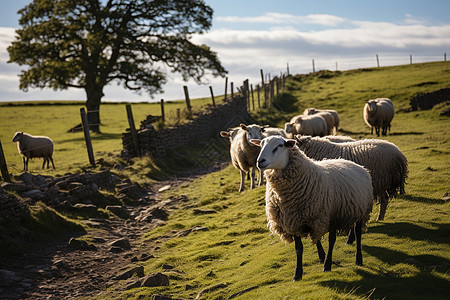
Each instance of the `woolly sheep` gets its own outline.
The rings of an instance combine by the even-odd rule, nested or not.
[[[259,169],[263,169],[267,183],[266,190],[266,214],[270,231],[280,236],[282,240],[289,242],[295,241],[295,248],[297,256],[297,263],[294,277],[294,281],[300,280],[303,274],[302,259],[303,246],[301,238],[309,235],[317,247],[320,261],[324,263],[323,271],[331,271],[332,255],[337,231],[346,231],[354,227],[357,241],[356,264],[362,266],[361,237],[361,230],[369,219],[373,204],[373,194],[370,175],[365,168],[353,162],[342,159],[315,161],[309,158],[296,146],[295,140],[278,137],[269,137],[262,140],[252,141],[262,147],[257,164]],[[320,239],[329,231],[329,248],[326,258]]]
[[[28,163],[29,159],[37,157],[43,157],[43,162],[42,169],[44,169],[46,162],[49,169],[50,160],[54,170],[55,168],[53,158],[52,158],[54,146],[53,141],[49,137],[45,136],[33,136],[27,133],[21,132],[16,132],[14,136],[12,141],[17,143],[19,153],[23,158],[24,167],[24,171],[28,171]]]
[[[292,137],[297,134],[317,136],[323,136],[327,135],[328,130],[327,125],[325,120],[322,116],[316,115],[307,116],[303,115],[299,115],[292,118],[291,121],[285,124],[285,131],[288,137]]]
[[[240,171],[240,185],[239,192],[244,191],[245,174],[249,173],[251,168],[251,183],[250,188],[253,190],[255,183],[256,159],[259,153],[260,148],[250,142],[251,139],[261,139],[262,127],[255,124],[250,125],[240,124],[239,128],[233,128],[226,131],[221,131],[220,134],[223,137],[229,138],[230,142],[230,155],[233,166]],[[258,186],[260,186],[262,181],[262,172],[259,171]]]
[[[328,135],[324,137],[322,137],[332,142],[338,143],[351,142],[355,142],[356,140],[348,136],[332,135]]]
[[[372,182],[375,200],[379,199],[380,204],[378,220],[384,220],[387,207],[390,198],[394,197],[397,193],[404,194],[404,187],[408,172],[407,159],[397,146],[385,140],[368,139],[347,143],[334,143],[325,139],[321,139],[297,135],[295,138],[298,143],[298,147],[309,157],[318,160],[340,158],[347,159],[362,165],[370,171],[372,178]]]
[[[319,114],[321,115],[325,113],[326,114],[331,114],[332,116],[333,123],[331,125],[331,119],[327,120],[327,124],[330,124],[332,127],[329,128],[330,132],[331,132],[333,127],[334,127],[336,133],[337,133],[339,126],[340,120],[339,115],[336,110],[324,109],[309,108],[305,110],[303,114],[306,115],[312,115]]]
[[[390,130],[391,122],[393,118],[395,113],[394,106],[391,100],[387,98],[378,98],[376,99],[368,100],[364,106],[363,113],[364,120],[371,129],[371,134],[373,134],[373,127],[375,127],[376,135],[380,137],[380,127],[382,131],[381,134],[386,137],[387,133],[387,130]]]
[[[270,136],[278,136],[287,137],[286,134],[285,130],[281,128],[269,127],[263,127],[262,134],[262,138],[264,138]]]

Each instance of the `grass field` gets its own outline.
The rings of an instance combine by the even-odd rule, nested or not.
[[[409,98],[419,92],[429,92],[450,86],[450,62],[438,62],[381,68],[363,69],[342,72],[319,72],[314,74],[294,76],[287,81],[285,91],[276,102],[286,110],[280,111],[264,109],[251,114],[259,123],[281,126],[294,115],[309,107],[337,109],[341,118],[341,133],[357,138],[372,138],[362,118],[362,109],[365,100],[380,97],[389,97],[397,109],[392,125],[391,134],[383,138],[396,144],[408,158],[409,166],[406,194],[393,200],[388,207],[385,221],[375,222],[378,206],[374,208],[368,231],[363,237],[363,251],[364,267],[355,266],[355,246],[345,245],[345,236],[340,236],[335,243],[334,259],[338,261],[329,272],[323,272],[315,248],[309,241],[304,240],[304,276],[301,282],[291,282],[295,266],[295,253],[293,244],[286,244],[277,237],[270,235],[266,225],[264,203],[265,187],[238,193],[239,172],[231,166],[165,192],[163,198],[186,196],[189,200],[182,209],[172,212],[166,225],[145,234],[143,243],[153,246],[155,258],[143,263],[146,273],[162,272],[162,264],[172,264],[178,272],[170,272],[170,286],[159,288],[137,288],[123,292],[124,281],[115,284],[100,298],[145,299],[154,293],[179,298],[195,298],[200,290],[223,283],[223,287],[206,294],[202,299],[225,299],[237,292],[252,288],[237,299],[447,299],[450,285],[450,203],[442,200],[443,194],[450,191],[450,151],[449,138],[450,118],[439,114],[450,105],[444,102],[431,110],[408,112]],[[88,165],[82,133],[68,134],[67,130],[78,123],[80,105],[0,106],[0,136],[11,173],[20,173],[22,164],[15,145],[10,142],[15,131],[21,130],[34,134],[53,135],[56,143],[55,162],[58,168],[44,173],[51,175],[75,172]],[[121,151],[120,136],[127,126],[125,105],[110,104],[102,106],[102,133],[93,136],[93,146],[97,157],[113,157]],[[159,104],[137,104],[132,106],[136,124],[148,114],[159,115]],[[197,231],[183,237],[174,237],[175,233],[197,226],[207,227],[208,231]],[[217,212],[206,215],[197,215],[194,209],[209,209]],[[37,174],[41,163],[35,161],[31,169]],[[145,168],[145,159],[134,161]],[[21,126],[29,121],[30,127]],[[327,250],[326,238],[323,243]]]

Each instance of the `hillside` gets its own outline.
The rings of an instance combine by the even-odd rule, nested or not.
[[[202,299],[225,299],[241,291],[240,299],[288,299],[295,298],[322,299],[446,299],[450,282],[450,202],[442,198],[450,189],[449,117],[439,114],[449,106],[448,101],[425,111],[408,111],[410,98],[420,92],[424,93],[450,87],[450,62],[438,62],[382,68],[362,69],[341,72],[322,71],[312,74],[294,76],[288,79],[283,93],[274,102],[280,109],[261,109],[250,113],[257,123],[280,126],[307,107],[337,109],[341,118],[340,133],[357,138],[374,138],[362,118],[362,109],[365,100],[380,97],[388,97],[394,102],[396,113],[390,133],[385,139],[396,144],[407,157],[409,164],[406,194],[393,200],[388,207],[385,221],[375,222],[378,206],[374,208],[368,231],[363,237],[364,267],[354,266],[355,246],[345,245],[345,236],[338,237],[335,247],[333,271],[324,273],[318,260],[316,250],[310,242],[304,240],[304,276],[301,282],[291,282],[295,266],[295,248],[268,233],[264,205],[265,187],[250,189],[238,194],[239,172],[230,166],[203,176],[187,179],[172,178],[169,182],[158,182],[152,174],[167,174],[170,162],[152,162],[148,158],[136,159],[122,169],[112,167],[112,172],[123,179],[128,177],[146,187],[150,185],[155,193],[159,187],[170,184],[167,190],[157,192],[155,198],[160,203],[175,203],[165,208],[169,215],[167,220],[155,227],[149,224],[140,228],[137,223],[123,221],[124,226],[134,234],[133,249],[119,254],[121,266],[126,262],[126,268],[117,270],[116,274],[142,265],[144,274],[162,273],[168,276],[169,285],[160,287],[132,287],[137,280],[136,273],[131,279],[115,280],[105,278],[107,288],[97,295],[87,292],[83,295],[96,299],[144,299],[156,294],[183,299],[194,298],[203,290]],[[45,128],[55,134],[61,146],[56,149],[58,170],[44,171],[45,175],[56,176],[85,169],[88,163],[83,146],[77,146],[82,136],[66,134],[62,131],[77,122],[77,117],[45,123]],[[119,136],[127,126],[122,117],[123,106],[107,105],[104,110],[105,132],[94,137],[94,148],[97,157],[105,161],[105,168],[118,162],[116,154],[121,150]],[[0,117],[12,124],[19,124],[16,115],[27,116],[31,119],[39,113],[51,120],[51,116],[62,114],[59,106],[31,107],[0,106]],[[21,164],[13,144],[7,144],[6,151],[7,161],[14,160],[12,173],[20,173]],[[143,118],[145,109],[157,113],[157,106],[141,104],[137,110],[136,123]],[[1,125],[0,134],[2,142],[16,129]],[[144,260],[130,260],[138,252],[152,258]],[[87,240],[102,249],[92,237],[92,228],[88,229]],[[115,224],[123,224],[110,214],[105,217]],[[195,149],[182,149],[182,153],[195,154]],[[74,221],[81,219],[67,214],[68,219]],[[76,116],[76,106],[71,108]],[[327,250],[326,236],[323,243]]]

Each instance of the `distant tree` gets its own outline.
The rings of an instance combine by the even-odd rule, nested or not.
[[[223,76],[227,73],[221,64],[216,54],[208,46],[193,44],[190,40],[193,34],[200,34],[211,28],[213,10],[201,0],[33,0],[30,4],[19,11],[21,28],[16,31],[16,38],[8,48],[10,58],[8,62],[30,67],[20,73],[20,89],[26,91],[30,88],[51,88],[61,90],[71,87],[84,89],[87,97],[86,104],[91,131],[99,131],[100,117],[99,109],[105,85],[115,82],[139,93],[143,90],[152,95],[163,91],[162,86],[167,82],[164,64],[170,71],[180,73],[184,80],[193,79],[199,83],[207,72],[215,76]]]

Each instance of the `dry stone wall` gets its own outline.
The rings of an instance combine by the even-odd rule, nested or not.
[[[444,88],[446,89],[442,89],[429,93],[425,93],[417,95],[414,97],[410,99],[410,103],[412,110],[425,110],[433,108],[433,106],[440,103],[445,102],[450,100],[450,88]]]
[[[141,152],[145,155],[149,155],[156,158],[164,157],[169,149],[175,149],[181,146],[185,146],[196,140],[203,139],[208,139],[214,136],[219,136],[219,132],[228,128],[239,125],[239,123],[245,123],[249,122],[250,118],[248,114],[245,98],[238,96],[239,97],[230,98],[215,107],[210,106],[204,111],[195,115],[189,123],[169,128],[155,129],[151,122],[153,118],[148,118],[142,122],[138,132],[138,139]],[[122,157],[135,157],[137,154],[133,146],[130,131],[123,134],[123,148]]]

